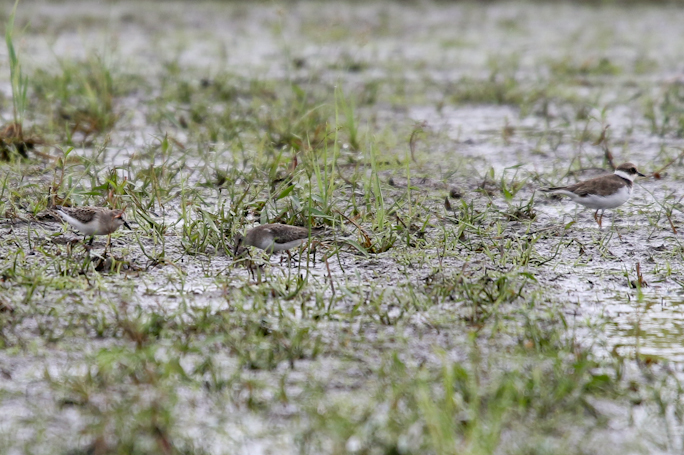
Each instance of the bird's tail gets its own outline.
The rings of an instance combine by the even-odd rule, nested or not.
[[[539,191],[546,193],[551,193],[559,191],[567,191],[565,187],[550,187],[546,188],[539,188]]]

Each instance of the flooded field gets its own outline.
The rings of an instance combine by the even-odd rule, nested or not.
[[[684,9],[665,5],[606,6],[542,3],[84,2],[25,2],[20,3],[0,57],[0,444],[0,454],[573,454],[680,453],[684,448],[684,306],[683,246],[684,144]],[[537,191],[598,176],[629,160],[647,176],[636,180],[633,197],[618,209],[607,210],[600,229],[591,210]],[[250,248],[248,256],[234,257],[235,236],[266,222],[326,228],[312,247],[271,255]],[[132,230],[116,230],[108,252],[106,236],[96,237],[92,248],[52,211],[55,205],[124,208]],[[12,24],[11,9],[0,12],[1,23]]]

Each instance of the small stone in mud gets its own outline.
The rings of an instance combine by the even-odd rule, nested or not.
[[[114,260],[110,257],[106,258],[100,258],[98,261],[95,266],[95,270],[99,272],[101,272],[106,271],[111,269],[113,264],[114,264]]]
[[[293,58],[292,62],[293,66],[297,69],[301,69],[305,67],[306,65],[306,59],[304,58]]]
[[[0,301],[0,312],[13,313],[15,308],[8,303],[3,301]]]
[[[459,189],[455,187],[451,187],[449,193],[449,197],[456,199],[460,199],[462,197],[462,193]]]

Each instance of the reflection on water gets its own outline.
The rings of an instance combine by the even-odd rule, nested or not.
[[[636,354],[662,357],[672,361],[684,361],[684,301],[674,301],[662,300],[658,302],[648,301],[639,302],[633,301],[628,304],[616,305],[612,310],[613,316],[609,318],[611,322],[606,326],[607,333],[614,352],[623,356],[632,357]]]

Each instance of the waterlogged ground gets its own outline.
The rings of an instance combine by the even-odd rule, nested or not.
[[[684,449],[682,379],[684,317],[681,238],[684,171],[684,10],[666,6],[589,6],[529,4],[242,3],[146,2],[21,2],[12,38],[27,89],[25,103],[14,104],[9,65],[0,65],[0,109],[4,126],[23,121],[23,138],[12,127],[2,130],[0,171],[0,454],[173,454],[342,454],[543,454],[680,453]],[[534,192],[541,186],[566,184],[611,171],[611,161],[634,161],[648,177],[639,181],[631,202],[607,214],[600,230],[588,210]],[[251,254],[252,265],[232,257],[234,235],[265,221],[328,227],[320,244],[287,257]],[[59,204],[125,207],[134,231],[118,231],[105,258],[105,238],[87,252],[76,233],[50,216],[49,206]]]

